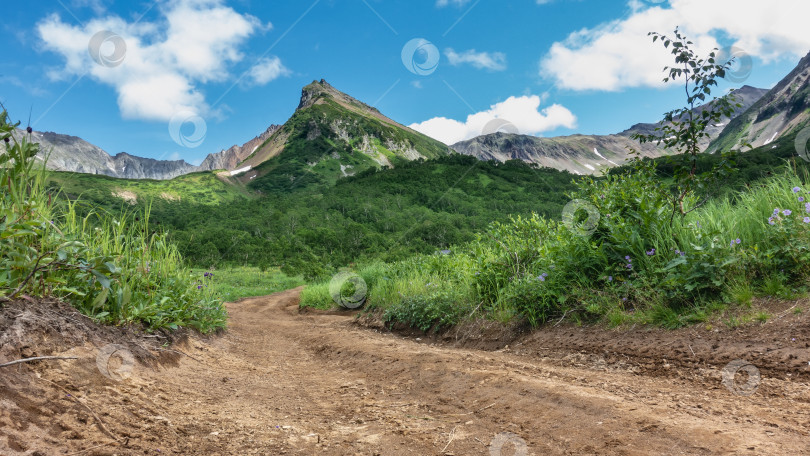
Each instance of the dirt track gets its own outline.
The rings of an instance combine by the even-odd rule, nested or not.
[[[157,369],[136,365],[130,378],[117,382],[102,376],[96,367],[94,347],[89,344],[59,353],[80,357],[75,361],[58,361],[0,371],[0,454],[66,454],[104,445],[80,454],[292,455],[549,455],[562,454],[659,455],[694,454],[793,455],[810,454],[810,395],[805,371],[780,369],[763,362],[762,380],[753,396],[735,395],[722,385],[720,370],[706,363],[679,362],[676,349],[671,364],[649,349],[634,353],[632,339],[620,338],[628,354],[598,355],[592,345],[573,351],[562,338],[565,332],[576,334],[577,329],[559,330],[558,340],[538,335],[521,338],[516,346],[494,351],[459,348],[358,327],[350,314],[298,313],[297,289],[229,304],[230,322],[228,334],[206,340],[192,339],[178,348],[185,354],[164,362]],[[791,352],[791,363],[805,348],[806,330],[800,347]],[[687,340],[690,351],[700,350],[700,340]],[[111,433],[103,432],[96,420],[102,420]],[[656,344],[653,337],[638,344]]]

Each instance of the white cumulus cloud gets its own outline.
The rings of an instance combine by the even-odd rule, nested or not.
[[[65,61],[64,67],[49,73],[52,78],[63,79],[84,75],[115,89],[120,110],[123,118],[168,121],[176,112],[189,111],[204,115],[215,114],[207,103],[200,85],[212,82],[222,82],[230,79],[232,66],[244,59],[241,48],[251,35],[270,28],[251,15],[239,13],[224,4],[224,0],[169,0],[160,7],[160,19],[150,22],[130,23],[119,17],[111,15],[94,19],[81,26],[66,23],[57,15],[50,15],[37,23],[37,32],[46,49],[61,55]],[[95,63],[88,48],[91,38],[101,31],[108,31],[122,38],[126,51],[118,66],[106,66]],[[282,73],[285,69],[280,61],[269,58],[261,61],[249,74],[255,82],[272,80],[272,66]],[[112,55],[116,49],[114,40],[107,40],[100,49],[101,56]]]
[[[253,84],[258,85],[263,85],[280,77],[285,76],[290,74],[290,70],[284,66],[279,57],[273,57],[266,57],[259,60],[249,71],[249,76]]]
[[[560,127],[575,128],[577,119],[573,113],[563,106],[556,104],[540,109],[542,100],[539,95],[517,97],[513,96],[501,102],[491,106],[488,110],[469,115],[464,122],[443,117],[438,117],[410,125],[411,128],[449,145],[481,135],[486,125],[496,118],[513,124],[521,134],[527,134],[534,135]]]
[[[564,41],[555,43],[540,63],[540,75],[553,79],[558,87],[576,90],[599,90],[612,91],[641,86],[657,87],[662,85],[662,67],[672,64],[672,56],[658,43],[653,43],[647,32],[657,32],[669,35],[678,26],[704,55],[718,45],[718,38],[729,40],[748,54],[767,62],[782,58],[802,57],[810,48],[810,36],[805,23],[810,11],[810,3],[805,0],[780,0],[776,2],[763,2],[759,0],[674,0],[650,7],[637,0],[630,0],[629,5],[633,11],[627,18],[606,23],[594,28],[577,31],[569,35]]]
[[[451,65],[456,66],[463,64],[470,64],[479,69],[488,69],[494,71],[502,71],[506,69],[506,57],[504,53],[498,52],[491,53],[483,52],[477,52],[473,49],[458,53],[451,48],[445,49],[445,54]]]

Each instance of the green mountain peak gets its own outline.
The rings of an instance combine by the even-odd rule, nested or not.
[[[401,163],[413,160],[435,158],[452,153],[451,149],[442,143],[404,126],[385,116],[377,109],[338,90],[322,79],[303,87],[299,105],[290,119],[261,145],[239,167],[250,170],[238,176],[241,181],[261,191],[291,190],[319,183],[332,185],[339,179],[373,168],[394,167]]]

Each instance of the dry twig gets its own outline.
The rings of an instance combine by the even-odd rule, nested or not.
[[[21,359],[5,363],[0,365],[0,367],[4,367],[22,363],[35,361],[42,360],[66,360],[79,359],[76,357],[72,357],[50,356],[45,356],[43,357],[36,357]]]

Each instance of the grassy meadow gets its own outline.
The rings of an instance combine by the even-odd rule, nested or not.
[[[638,323],[674,328],[707,320],[713,312],[732,306],[750,306],[753,297],[764,296],[791,299],[807,293],[810,274],[810,192],[806,172],[788,167],[779,174],[757,182],[744,191],[730,192],[681,217],[676,215],[670,224],[671,211],[662,200],[660,182],[652,173],[626,173],[582,181],[570,197],[581,202],[580,207],[567,222],[538,216],[516,217],[507,222],[495,222],[474,241],[439,252],[390,263],[374,262],[356,269],[367,285],[367,310],[379,312],[388,323],[400,322],[424,330],[451,326],[468,317],[485,317],[505,321],[523,317],[534,326],[561,319],[582,323],[602,322],[611,325]],[[320,308],[336,307],[325,280],[309,286],[302,295],[302,305]],[[587,219],[589,213],[599,214],[597,223]]]

